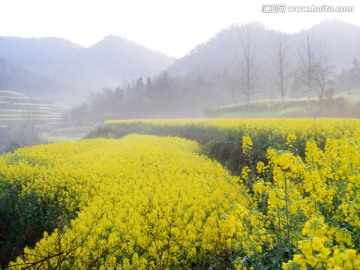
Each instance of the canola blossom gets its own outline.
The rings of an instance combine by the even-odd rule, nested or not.
[[[130,132],[167,136],[130,135],[120,139],[94,139],[27,148],[0,157],[0,203],[10,215],[19,217],[20,223],[26,228],[42,225],[46,232],[33,248],[24,248],[24,254],[10,263],[9,267],[17,269],[29,268],[38,269],[60,268],[67,269],[235,269],[360,269],[360,120],[352,119],[187,119],[183,120],[108,120],[104,128],[110,137],[120,137]],[[199,154],[200,146],[193,141],[172,137],[168,135],[188,137],[207,144],[211,140],[240,145],[243,165],[237,176],[233,176],[217,162]],[[258,161],[254,158],[264,150],[264,158]]]
[[[154,133],[162,128],[169,127],[178,128],[177,132],[180,134],[182,129],[187,127],[200,128],[213,128],[218,131],[223,137],[239,135],[239,134],[250,135],[253,141],[258,140],[258,138],[272,142],[272,147],[278,143],[274,140],[285,139],[285,142],[292,137],[296,135],[296,142],[311,139],[318,139],[324,142],[328,138],[335,138],[348,137],[355,134],[360,135],[360,119],[354,119],[293,119],[289,118],[281,119],[266,118],[250,119],[244,119],[230,118],[228,119],[179,119],[157,120],[109,120],[105,122],[105,127],[121,127],[132,126],[139,128],[138,133],[145,133],[153,131]],[[289,139],[289,134],[292,134]]]
[[[238,206],[232,209],[222,224],[232,239],[227,241],[233,245],[234,250],[240,250],[239,256],[234,260],[234,267],[241,269],[280,269],[360,269],[360,222],[360,120],[356,119],[203,119],[196,120],[186,119],[184,120],[114,120],[106,122],[105,127],[124,127],[134,125],[145,133],[150,131],[156,134],[165,135],[181,128],[187,128],[190,135],[196,128],[201,127],[201,131],[208,131],[216,135],[209,138],[236,145],[241,145],[243,153],[248,159],[247,165],[242,167],[239,182],[246,188],[254,203],[248,208]],[[267,152],[265,161],[254,162],[253,156],[261,147]]]
[[[265,152],[267,148],[271,147],[278,150],[288,150],[290,145],[292,153],[304,156],[307,140],[314,140],[320,148],[323,149],[327,139],[336,139],[352,137],[360,138],[360,119],[354,119],[270,119],[232,119],[179,119],[157,120],[107,120],[104,125],[88,136],[117,138],[128,134],[135,133],[168,136],[178,136],[197,141],[203,144],[214,142],[220,142],[237,146],[242,146],[242,136],[250,136],[253,144],[253,149]]]
[[[205,157],[194,154],[198,149],[197,143],[178,138],[163,138],[151,136],[131,135],[120,140],[98,139],[39,146],[19,150],[12,154],[5,155],[0,159],[2,191],[6,185],[20,187],[10,191],[17,205],[14,211],[24,218],[24,224],[56,221],[57,225],[66,224],[50,233],[45,232],[43,237],[34,248],[25,248],[24,254],[8,266],[15,269],[31,268],[38,269],[63,268],[68,269],[106,269],[110,268],[127,269],[166,269],[182,266],[226,252],[231,247],[227,244],[230,236],[222,232],[222,218],[233,207],[239,204],[246,208],[249,204],[249,198],[241,194],[239,187],[233,184],[238,181],[218,164]]]
[[[236,211],[232,214],[231,224],[234,237],[242,249],[246,249],[245,253],[249,254],[253,264],[260,269],[264,259],[263,254],[272,254],[274,259],[276,254],[283,253],[281,265],[283,269],[360,269],[360,257],[359,253],[360,241],[360,157],[359,138],[347,138],[345,139],[327,139],[324,150],[320,149],[314,141],[308,141],[305,150],[305,159],[293,154],[289,145],[289,151],[277,151],[271,148],[267,150],[268,164],[259,162],[252,168],[243,168],[247,172],[242,175],[242,183],[252,189],[248,191],[253,200],[254,206],[249,214],[250,220],[254,217],[254,231],[250,236],[251,242],[236,231],[242,232],[244,220],[241,214]],[[280,268],[280,260],[272,266]]]

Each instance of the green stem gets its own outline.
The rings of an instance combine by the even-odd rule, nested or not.
[[[288,195],[287,180],[284,174],[283,174],[285,185],[285,210],[286,218],[287,236],[288,247],[289,253],[290,258],[291,256],[291,250],[290,233],[289,219],[288,204]]]

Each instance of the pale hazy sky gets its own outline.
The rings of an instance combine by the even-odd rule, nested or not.
[[[123,37],[147,47],[176,57],[180,57],[186,54],[197,45],[207,40],[223,29],[233,24],[241,24],[258,21],[272,29],[288,32],[296,32],[325,20],[334,18],[360,25],[360,0],[300,0],[287,1],[283,0],[252,0],[247,1],[235,0],[81,0],[0,0],[0,36],[42,37],[49,36],[55,36],[64,38],[87,47],[96,43],[106,36],[111,34]],[[354,12],[313,12],[291,13],[287,11],[283,13],[261,13],[262,6],[267,4],[305,5],[354,6]]]

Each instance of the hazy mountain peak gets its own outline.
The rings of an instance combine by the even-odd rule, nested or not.
[[[89,48],[93,47],[104,46],[105,43],[105,45],[109,45],[113,46],[116,45],[133,44],[137,46],[141,46],[128,40],[124,38],[117,36],[113,35],[109,35],[107,36],[106,36],[101,40]]]
[[[129,50],[135,52],[133,53],[138,53],[142,54],[145,50],[147,54],[148,53],[154,53],[160,56],[170,58],[175,59],[174,57],[167,55],[163,53],[146,47],[142,45],[122,37],[114,35],[109,35],[105,37],[102,40],[95,44],[91,47],[88,48],[91,49],[100,49],[98,48],[105,49],[112,49]]]
[[[109,35],[91,47],[86,48],[63,39],[54,37],[31,39],[12,37],[0,37],[0,58],[4,57],[10,62],[36,75],[46,75],[61,82],[67,82],[69,86],[76,84],[76,91],[83,92],[97,91],[106,86],[122,85],[126,80],[131,80],[143,76],[153,76],[166,69],[170,74],[177,75],[191,74],[205,78],[213,79],[217,77],[222,78],[229,72],[236,73],[243,54],[241,50],[245,31],[248,29],[256,47],[256,58],[261,59],[261,66],[270,65],[269,42],[273,31],[256,21],[248,24],[238,25],[232,25],[222,30],[206,42],[198,45],[186,56],[176,61],[174,58],[153,50],[121,37],[113,35]],[[311,28],[316,32],[316,37],[326,46],[330,59],[331,65],[335,67],[335,71],[350,66],[354,58],[360,59],[360,26],[354,25],[337,20],[327,20]],[[296,46],[302,38],[300,33],[286,34],[291,51],[296,52]]]
[[[327,19],[315,25],[311,28],[330,28],[334,27],[338,28],[342,27],[347,27],[356,28],[360,26],[356,25],[355,25],[348,22],[342,21],[338,19]]]
[[[105,86],[115,86],[121,84],[126,80],[136,79],[140,76],[151,76],[167,68],[176,59],[157,52],[118,36],[110,35],[91,47],[86,48],[63,39],[54,37],[36,38],[0,37],[0,59],[4,58],[24,70],[28,70],[32,74],[41,76],[46,74],[47,78],[66,83],[66,88],[72,88],[73,92],[78,92],[80,97],[85,98],[90,91],[98,91]],[[51,87],[41,81],[45,89],[37,91],[49,92]],[[25,85],[23,92],[33,92],[33,87]],[[6,84],[10,87],[18,85],[13,79],[13,84]],[[15,90],[23,91],[17,87]]]
[[[269,61],[269,43],[273,30],[267,29],[263,24],[256,22],[238,25],[233,25],[221,31],[208,41],[195,47],[189,54],[175,62],[169,69],[169,72],[175,74],[184,74],[193,72],[205,67],[206,69],[219,70],[225,69],[229,62],[239,62],[242,54],[241,49],[241,41],[244,37],[244,31],[249,30],[251,38],[256,50],[256,56],[261,59],[263,64]],[[336,70],[349,67],[354,57],[360,58],[360,26],[355,25],[338,20],[326,20],[310,28],[316,35],[317,39],[322,42],[330,56],[330,61]],[[296,51],[295,43],[301,39],[300,32],[286,35],[290,42],[289,46],[293,46],[293,51]]]

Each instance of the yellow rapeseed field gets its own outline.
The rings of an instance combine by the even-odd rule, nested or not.
[[[131,135],[121,140],[102,139],[86,140],[73,143],[60,143],[23,149],[1,157],[0,161],[2,185],[21,186],[16,199],[21,205],[23,211],[30,211],[32,216],[46,215],[55,211],[59,222],[65,222],[78,211],[77,216],[61,229],[57,229],[51,234],[46,233],[33,249],[25,248],[24,255],[11,264],[11,268],[20,269],[31,265],[34,269],[64,268],[69,269],[109,268],[132,269],[164,269],[187,265],[198,258],[217,255],[229,249],[227,242],[231,236],[222,232],[223,215],[239,204],[247,209],[250,199],[240,193],[241,188],[233,184],[238,181],[218,164],[203,156],[195,155],[198,147],[197,143],[178,138],[163,138],[151,136]]]
[[[24,218],[22,224],[36,224],[53,221],[54,232],[45,234],[34,248],[25,248],[24,255],[18,257],[9,267],[17,269],[29,268],[38,269],[60,268],[65,269],[215,269],[342,269],[360,269],[360,120],[322,119],[269,119],[243,120],[237,119],[189,120],[107,121],[106,126],[118,126],[141,123],[162,127],[167,126],[176,127],[172,131],[188,126],[215,128],[225,140],[231,139],[241,141],[242,153],[247,161],[239,176],[233,176],[217,162],[199,154],[199,144],[182,138],[132,135],[119,139],[92,139],[69,143],[60,143],[21,149],[12,154],[6,154],[0,158],[0,189],[5,194],[0,197],[2,207],[13,207],[15,213]],[[266,160],[254,161],[260,145],[267,145]]]
[[[321,136],[327,138],[338,138],[344,136],[348,136],[355,134],[360,135],[360,119],[354,119],[291,119],[258,118],[256,119],[238,119],[235,118],[231,119],[179,119],[157,120],[109,120],[105,122],[105,125],[112,126],[138,123],[149,124],[157,126],[170,126],[183,127],[187,126],[208,127],[212,127],[217,129],[224,133],[228,132],[247,133],[255,139],[259,134],[264,133],[270,134],[268,140],[272,140],[272,136],[286,136],[291,133],[294,134],[298,134],[298,139],[305,138],[317,138]]]

